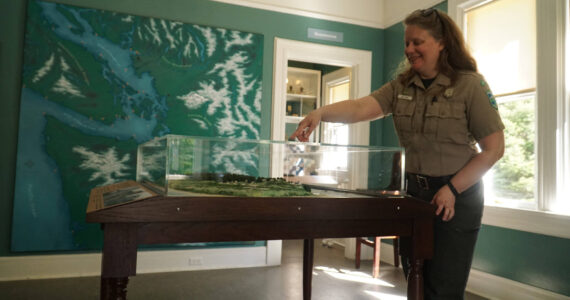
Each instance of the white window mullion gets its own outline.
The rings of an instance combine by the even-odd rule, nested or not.
[[[557,203],[557,186],[560,172],[565,168],[560,160],[560,144],[557,140],[557,134],[561,128],[559,126],[560,115],[558,111],[560,104],[563,99],[563,70],[559,67],[563,65],[563,29],[563,18],[562,1],[536,1],[537,17],[537,32],[555,32],[559,34],[537,34],[537,41],[537,63],[537,74],[541,74],[537,79],[537,169],[537,181],[538,185],[537,189],[538,209],[548,211],[557,210],[562,203]]]
[[[557,1],[558,6],[556,10],[560,12],[558,24],[559,29],[557,49],[559,53],[558,61],[559,65],[565,68],[559,68],[558,80],[559,78],[559,90],[557,124],[557,138],[558,142],[557,147],[558,153],[557,157],[559,168],[557,174],[557,206],[563,213],[570,214],[570,204],[568,200],[564,203],[564,197],[570,194],[570,2],[569,0]]]

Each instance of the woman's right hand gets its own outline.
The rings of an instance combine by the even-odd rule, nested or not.
[[[322,110],[318,109],[311,112],[299,123],[298,127],[294,133],[289,137],[289,140],[293,140],[297,139],[302,142],[308,142],[311,134],[321,121],[322,116],[320,111]]]

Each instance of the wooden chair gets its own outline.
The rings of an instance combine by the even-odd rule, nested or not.
[[[372,272],[373,278],[377,278],[379,274],[380,260],[380,249],[381,239],[393,239],[394,257],[394,265],[399,268],[399,257],[398,253],[399,251],[398,236],[379,236],[374,238],[373,240],[367,238],[357,237],[356,240],[356,246],[355,265],[356,269],[360,268],[361,245],[363,244],[368,246],[373,247],[374,251],[373,260],[373,270]]]

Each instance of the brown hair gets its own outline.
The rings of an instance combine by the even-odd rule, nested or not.
[[[453,20],[445,13],[436,9],[430,8],[431,9],[417,10],[408,15],[404,21],[405,26],[412,25],[417,26],[428,31],[431,36],[438,41],[441,41],[444,46],[440,53],[437,65],[440,72],[449,77],[453,83],[457,76],[457,71],[472,71],[477,72],[477,67],[476,62],[467,49],[461,32]],[[400,79],[402,83],[406,84],[416,73],[409,67],[400,74]]]

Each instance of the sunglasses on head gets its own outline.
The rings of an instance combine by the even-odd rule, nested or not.
[[[429,9],[425,9],[417,10],[423,18],[424,17],[428,17],[435,13],[437,19],[441,25],[442,29],[441,29],[443,33],[444,28],[444,24],[443,20],[440,15],[437,9],[433,8],[427,8]]]
[[[424,17],[430,16],[434,12],[439,19],[439,14],[437,9],[433,8],[427,8],[429,9],[425,9],[419,10],[420,14]]]

